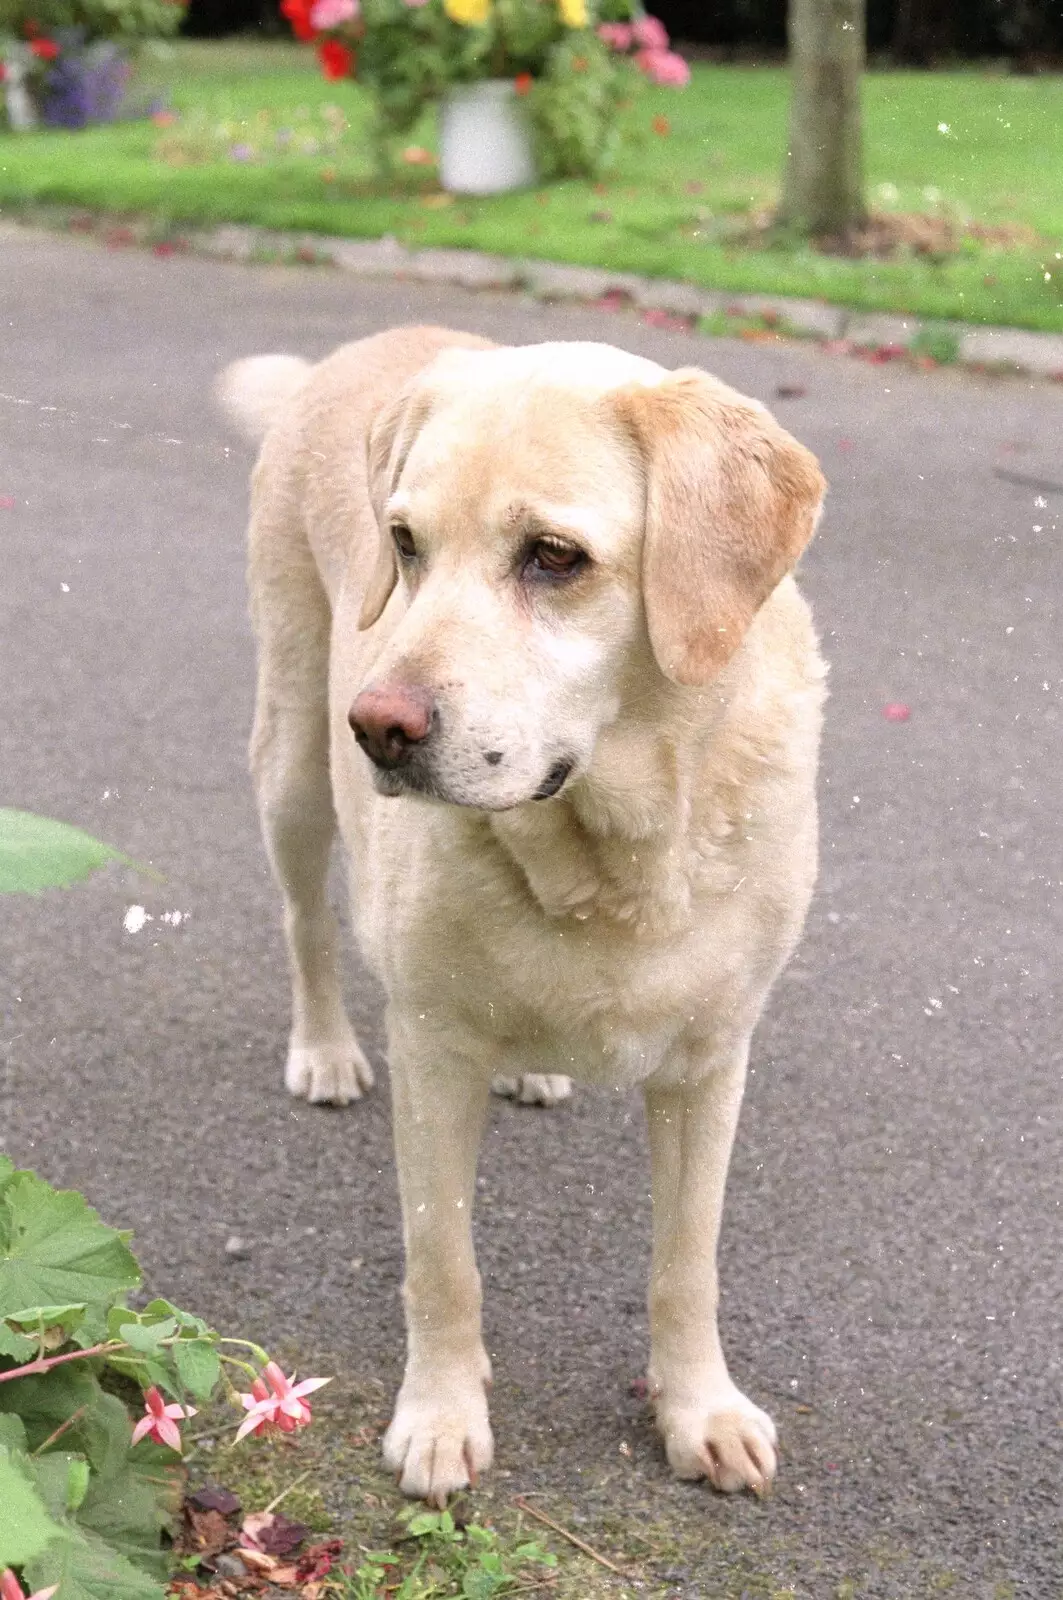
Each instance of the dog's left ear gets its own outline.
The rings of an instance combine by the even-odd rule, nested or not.
[[[370,498],[378,525],[378,542],[376,558],[363,599],[358,626],[361,631],[371,627],[380,617],[397,581],[397,562],[391,536],[383,517],[388,499],[394,491],[412,446],[431,409],[431,397],[415,378],[374,419],[367,439],[367,473]]]
[[[627,388],[614,397],[643,457],[646,476],[646,515],[642,570],[644,600],[651,643],[660,668],[669,679],[683,685],[704,685],[713,679],[734,653],[762,603],[796,562],[814,530],[827,486],[814,456],[776,423],[765,409],[697,369],[673,372],[660,385]]]

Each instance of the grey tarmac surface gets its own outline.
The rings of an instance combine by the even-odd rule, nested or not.
[[[643,1362],[650,1205],[639,1101],[580,1089],[572,1106],[548,1114],[495,1103],[483,1158],[478,1229],[495,1374],[496,1486],[538,1491],[591,1534],[607,1517],[675,1533],[669,1593],[987,1597],[1063,1595],[1063,1453],[1059,970],[1061,921],[1059,522],[1063,493],[1016,480],[1063,484],[1063,393],[1046,385],[861,365],[797,347],[748,346],[653,330],[626,316],[295,270],[164,259],[8,230],[0,238],[0,735],[4,801],[77,821],[165,871],[163,887],[113,868],[74,892],[6,902],[0,910],[4,1146],[54,1181],[83,1187],[109,1219],[134,1228],[154,1287],[267,1341],[298,1343],[389,1389],[401,1373],[400,1253],[386,1086],[343,1113],[291,1103],[280,1086],[288,1000],[279,925],[244,771],[254,662],[242,580],[247,449],[225,436],[206,399],[214,372],[233,356],[279,349],[321,356],[339,341],[407,320],[444,321],[515,343],[570,336],[617,342],[674,366],[701,363],[767,403],[822,459],[832,484],[828,515],[802,570],[833,669],[822,777],[823,871],[806,938],[760,1029],[724,1222],[722,1331],[737,1380],[778,1418],[785,1448],[777,1493],[765,1506],[670,1482],[644,1408],[628,1391]],[[351,1006],[379,1060],[379,997],[351,958]],[[136,935],[122,929],[134,901],[155,918]],[[250,1241],[248,1262],[224,1255],[232,1233]],[[891,701],[911,704],[907,724],[883,718]]]

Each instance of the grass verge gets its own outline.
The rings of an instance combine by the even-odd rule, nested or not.
[[[600,183],[569,182],[491,199],[458,199],[440,192],[433,173],[434,127],[428,120],[410,139],[417,156],[385,191],[371,177],[366,96],[356,85],[327,83],[317,74],[311,54],[284,43],[182,41],[146,70],[169,99],[175,119],[85,130],[0,136],[0,209],[11,211],[49,203],[149,216],[162,228],[233,222],[362,238],[392,234],[410,246],[456,246],[679,279],[729,292],[785,294],[925,317],[1063,331],[1063,185],[1060,181],[1063,80],[1053,77],[1013,78],[987,71],[868,74],[865,85],[869,196],[878,213],[948,220],[882,260],[825,255],[793,241],[742,242],[774,203],[785,142],[788,88],[785,72],[778,68],[698,65],[686,92],[647,89],[626,114],[623,154],[617,171]]]

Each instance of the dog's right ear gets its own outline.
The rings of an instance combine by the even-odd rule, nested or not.
[[[401,390],[397,397],[379,412],[370,428],[367,444],[367,469],[369,494],[378,525],[378,543],[376,559],[364,597],[358,625],[360,630],[369,629],[379,618],[397,582],[397,562],[391,537],[384,514],[387,503],[397,485],[410,450],[431,409],[431,397],[416,379]]]

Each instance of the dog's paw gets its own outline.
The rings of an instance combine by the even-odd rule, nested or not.
[[[499,1096],[514,1099],[520,1103],[551,1107],[569,1098],[572,1093],[572,1080],[562,1075],[523,1074],[515,1076],[499,1076],[492,1080],[492,1091]]]
[[[328,1103],[343,1106],[361,1098],[362,1094],[374,1085],[373,1070],[353,1035],[349,1039],[325,1044],[291,1046],[285,1070],[285,1086],[293,1096],[304,1098],[313,1103]]]
[[[413,1498],[420,1498],[443,1510],[450,1494],[477,1484],[480,1473],[489,1469],[493,1459],[493,1439],[484,1389],[478,1384],[456,1392],[443,1384],[438,1399],[399,1396],[394,1416],[383,1440],[383,1458],[388,1468],[396,1474],[401,1492]]]
[[[747,1487],[760,1497],[769,1493],[776,1470],[776,1430],[771,1418],[732,1386],[730,1393],[721,1395],[716,1403],[674,1409],[658,1404],[657,1421],[663,1436],[670,1466],[677,1476],[686,1479],[706,1478],[720,1492],[733,1492]]]

